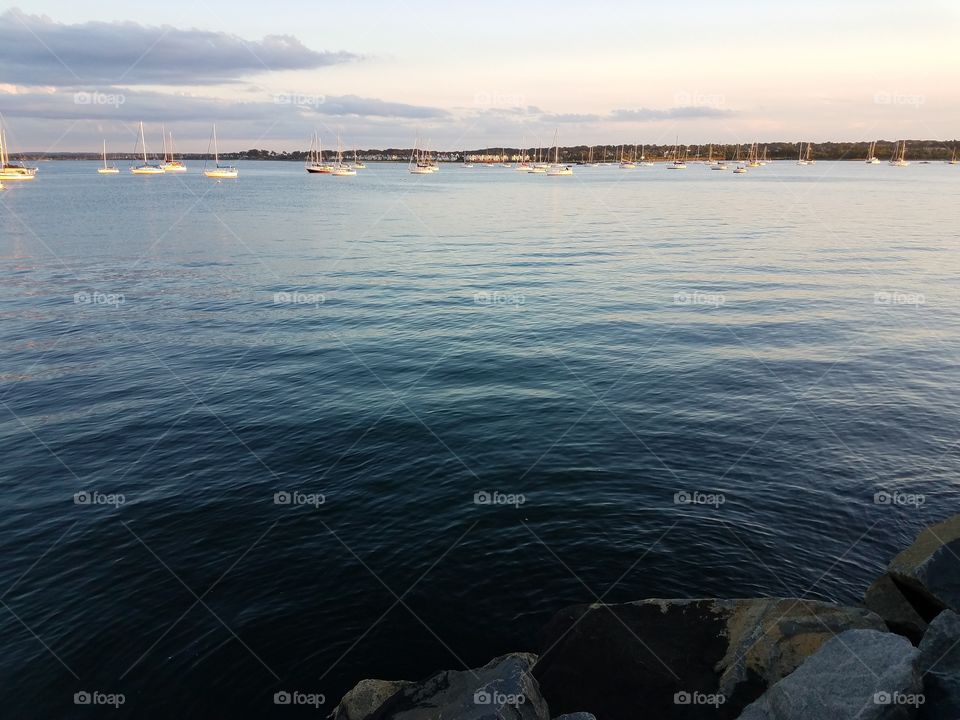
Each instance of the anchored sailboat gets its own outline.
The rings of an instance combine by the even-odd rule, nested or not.
[[[332,175],[337,176],[355,176],[357,173],[355,169],[343,161],[343,152],[339,134],[338,132],[337,143],[337,158]]]
[[[28,168],[22,163],[14,163],[10,161],[7,141],[4,127],[0,127],[0,180],[25,181],[33,180],[38,172],[38,168]]]
[[[114,165],[107,165],[106,149],[105,140],[103,142],[103,166],[96,171],[100,174],[119,174],[119,169]]]
[[[144,130],[142,120],[139,124],[139,133],[138,144],[142,149],[142,153],[143,161],[141,165],[130,167],[131,174],[142,175],[156,175],[163,174],[164,170],[157,164],[150,164],[147,159],[147,151],[145,142]],[[136,153],[136,145],[135,147],[135,155]]]
[[[212,142],[214,150],[215,162],[214,168],[207,170],[205,165],[203,172],[206,177],[217,179],[234,179],[238,178],[239,172],[235,166],[220,166],[219,161],[218,143],[216,133],[216,127],[214,123],[212,130]]]
[[[559,161],[559,145],[558,132],[558,128],[555,132],[554,144],[555,146],[555,157],[554,162],[549,167],[546,174],[550,176],[573,176],[573,169],[566,165],[562,165]]]
[[[899,141],[889,163],[891,166],[902,167],[907,167],[910,163],[905,159],[906,145],[906,141]]]
[[[172,132],[168,136],[164,134],[164,158],[160,165],[165,173],[182,173],[187,171],[186,165],[181,161],[174,159],[173,152],[173,141]],[[166,138],[169,137],[169,146]]]
[[[870,145],[866,160],[865,159],[866,164],[880,164],[879,160],[876,156],[876,141],[870,142]]]

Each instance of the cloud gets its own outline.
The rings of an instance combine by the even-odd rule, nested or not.
[[[0,64],[4,69],[4,82],[28,85],[128,84],[133,85],[204,85],[236,82],[251,75],[272,71],[313,69],[353,61],[359,56],[346,52],[316,51],[306,47],[295,37],[287,35],[270,35],[259,41],[249,41],[227,33],[159,26],[146,26],[131,22],[90,22],[78,24],[62,24],[44,16],[26,14],[15,8],[0,15]]]
[[[7,88],[0,86],[0,102],[7,116],[70,121],[89,120],[131,122],[142,120],[150,122],[231,121],[261,122],[267,124],[278,122],[302,123],[306,129],[325,118],[399,118],[411,120],[440,120],[450,117],[447,111],[433,107],[413,105],[357,96],[333,96],[290,94],[266,95],[259,92],[246,101],[225,100],[219,98],[128,89],[119,87],[72,89],[38,88],[28,91],[21,87]]]
[[[620,109],[612,111],[609,115],[609,120],[620,121],[652,121],[690,119],[727,117],[735,114],[734,111],[710,106],[683,106],[664,109]]]

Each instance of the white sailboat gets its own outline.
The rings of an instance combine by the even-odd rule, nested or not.
[[[413,148],[411,152],[411,157],[408,166],[408,171],[412,174],[425,175],[433,173],[428,164],[423,161],[419,147],[419,137],[417,137]]]
[[[910,163],[905,159],[906,145],[906,141],[898,141],[897,145],[889,163],[891,166],[900,167],[907,167]]]
[[[547,169],[546,175],[550,176],[572,176],[574,172],[572,168],[559,162],[559,145],[558,132],[558,128],[555,132],[554,144],[555,146],[555,157],[554,161]]]
[[[956,165],[960,164],[960,160],[958,160],[957,156],[957,152],[955,148],[953,151],[951,160],[947,161],[948,164],[952,165]]]
[[[744,174],[748,172],[746,165],[741,162],[740,151],[740,145],[737,145],[735,157],[735,161],[737,165],[733,172],[736,174]]]
[[[332,174],[333,170],[333,166],[324,162],[322,152],[322,142],[318,133],[314,132],[312,137],[307,159],[305,162],[305,169],[307,173],[314,174]]]
[[[354,152],[354,159],[353,168],[357,170],[368,168],[363,162],[358,159],[358,151],[355,145]]]
[[[870,144],[867,156],[865,163],[875,165],[880,163],[879,159],[876,156],[876,141],[872,141]]]
[[[38,169],[26,167],[23,163],[15,163],[10,161],[9,156],[9,151],[4,128],[0,127],[0,181],[4,180],[19,181],[27,181],[35,179]]]
[[[103,151],[102,155],[103,159],[103,166],[96,171],[100,174],[119,174],[119,169],[114,165],[108,165],[107,161],[105,139],[103,142]]]
[[[636,164],[634,160],[628,160],[626,156],[625,150],[625,146],[621,146],[620,161],[619,165],[620,169],[636,169]]]
[[[234,179],[238,178],[239,172],[235,166],[220,166],[219,161],[218,143],[215,123],[212,129],[212,140],[214,151],[215,166],[211,169],[207,170],[205,165],[203,172],[206,177],[217,179]]]
[[[338,147],[337,152],[337,158],[332,175],[340,177],[347,176],[355,176],[357,173],[355,169],[343,161],[343,152],[339,134],[338,132],[337,143]]]
[[[173,141],[172,132],[168,135],[164,134],[164,158],[160,165],[165,173],[182,173],[187,171],[186,165],[181,161],[174,159],[173,152]],[[169,136],[169,144],[166,140]],[[165,128],[161,130],[165,133]]]
[[[141,120],[139,124],[139,135],[138,144],[141,145],[143,161],[141,165],[131,166],[130,173],[137,175],[157,175],[164,174],[164,170],[159,165],[148,163],[143,124]]]

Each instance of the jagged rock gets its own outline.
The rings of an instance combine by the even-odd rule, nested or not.
[[[903,590],[907,597],[927,622],[947,608],[960,612],[960,514],[922,531],[912,545],[898,555],[891,561],[888,572]]]
[[[331,716],[333,720],[366,720],[391,697],[399,690],[414,683],[407,681],[390,681],[371,679],[366,679],[361,681],[343,697]]]
[[[908,720],[916,717],[918,707],[923,701],[918,663],[920,652],[905,638],[894,634],[869,630],[849,630],[828,641],[791,674],[771,687],[763,696],[744,711],[739,720],[810,720],[816,718],[835,720]]]
[[[885,574],[879,578],[867,589],[864,600],[864,605],[883,619],[891,631],[906,637],[915,645],[919,644],[927,627],[927,624],[889,575]]]
[[[960,716],[960,616],[948,609],[936,617],[931,623],[920,645],[920,668],[923,673],[924,693],[926,700],[920,711],[920,717],[924,720],[957,720]]]
[[[868,610],[795,599],[705,600],[647,600],[617,605],[584,605],[571,607],[557,614],[544,630],[543,652],[534,670],[544,696],[555,712],[573,712],[585,709],[606,720],[635,720],[639,707],[647,717],[696,717],[705,711],[697,700],[723,695],[709,715],[717,720],[736,717],[740,710],[800,664],[834,634],[850,628],[887,629],[881,618]]]
[[[585,712],[576,712],[578,713],[566,714],[553,719],[556,720],[596,720],[595,716],[589,713]]]
[[[408,684],[392,695],[367,720],[507,720],[549,720],[550,714],[536,681],[530,672],[537,658],[528,653],[515,653],[498,657],[480,669],[441,672],[422,682]]]

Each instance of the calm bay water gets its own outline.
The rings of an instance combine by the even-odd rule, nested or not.
[[[194,172],[182,177],[100,177],[93,163],[43,163],[37,182],[1,193],[0,432],[3,446],[0,591],[0,685],[9,717],[89,717],[72,699],[78,690],[124,693],[118,717],[271,715],[277,690],[324,693],[326,711],[361,677],[418,678],[436,670],[482,664],[500,652],[536,648],[538,627],[567,603],[652,597],[783,595],[856,602],[883,564],[923,526],[958,509],[960,170],[946,165],[774,164],[739,177],[692,164],[687,170],[578,168],[573,178],[534,177],[504,169],[445,167],[436,176],[410,176],[401,165],[374,165],[354,178],[309,177],[294,163],[245,163],[238,182],[213,183]],[[519,505],[477,505],[476,492],[522,495]],[[696,492],[715,504],[678,504],[674,494]],[[81,491],[100,493],[90,505],[74,503]],[[298,492],[289,505],[274,502],[281,491]]]

